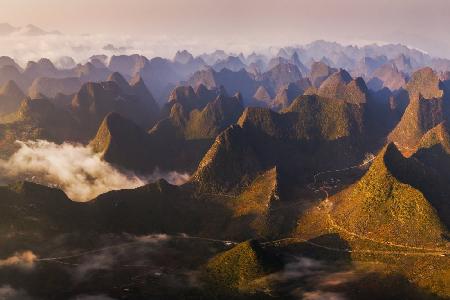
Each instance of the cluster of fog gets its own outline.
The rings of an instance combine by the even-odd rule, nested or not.
[[[123,54],[140,54],[150,57],[160,56],[166,58],[172,58],[178,50],[186,49],[197,55],[207,52],[212,52],[218,49],[221,49],[235,53],[243,52],[248,54],[254,51],[265,51],[266,49],[257,44],[253,45],[238,40],[225,42],[219,39],[216,41],[211,40],[207,42],[194,39],[184,39],[166,36],[165,35],[148,37],[144,36],[116,35],[118,36],[104,34],[88,35],[72,35],[54,34],[30,36],[13,34],[9,35],[0,36],[0,51],[1,55],[9,56],[15,59],[20,65],[25,66],[28,61],[36,61],[43,57],[48,58],[57,63],[60,62],[62,57],[71,57],[77,62],[86,62],[93,55],[104,54],[109,56]],[[70,67],[68,66],[58,65],[61,67]]]
[[[0,299],[3,300],[38,300],[35,298],[30,296],[25,290],[21,289],[17,289],[9,285],[2,285],[4,286],[0,286]],[[116,300],[112,298],[105,295],[79,295],[69,299],[72,300]]]
[[[95,279],[104,274],[115,272],[125,272],[121,283],[125,286],[139,286],[146,283],[149,278],[163,288],[168,288],[181,291],[188,289],[202,288],[201,266],[211,257],[233,247],[226,241],[199,237],[182,234],[177,235],[159,234],[137,235],[123,234],[102,234],[97,237],[95,247],[88,250],[66,248],[65,253],[60,250],[65,248],[61,243],[62,237],[49,240],[47,253],[39,257],[31,251],[18,252],[9,257],[0,260],[0,271],[5,267],[12,268],[20,272],[24,276],[33,276],[33,272],[45,266],[61,266],[70,276],[70,281],[77,286]],[[286,254],[284,258],[284,267],[278,271],[269,274],[264,278],[258,279],[277,287],[292,299],[315,300],[344,300],[348,299],[341,287],[347,286],[361,279],[362,273],[355,271],[352,267],[338,266],[332,263],[303,256],[297,256]],[[15,295],[26,296],[26,286],[19,286],[20,290],[16,290],[8,286],[1,286],[0,291],[0,299],[18,299]],[[103,295],[81,295],[70,299],[113,299]],[[52,248],[59,249],[54,253],[50,252]],[[2,298],[3,293],[12,296]],[[108,291],[99,290],[100,293]]]
[[[334,269],[329,264],[322,261],[302,256],[293,256],[285,265],[282,270],[268,275],[267,280],[282,285],[294,286],[296,285],[302,288],[291,288],[290,293],[294,299],[311,300],[346,300],[347,298],[343,293],[337,292],[332,288],[351,282],[355,280],[359,277],[352,271],[339,271]]]
[[[186,260],[186,255],[195,255],[198,251],[197,247],[203,242],[210,246],[210,242],[184,235],[173,236],[164,234],[155,234],[136,236],[126,234],[120,235],[110,235],[106,234],[97,236],[96,248],[90,250],[72,249],[68,248],[66,253],[61,253],[60,245],[58,239],[48,241],[48,245],[54,245],[56,253],[47,253],[48,256],[38,256],[30,250],[15,253],[11,256],[0,260],[0,271],[11,272],[29,279],[25,281],[38,280],[39,269],[49,266],[53,268],[60,266],[62,271],[67,272],[71,279],[71,284],[78,285],[94,280],[96,274],[105,274],[113,272],[127,272],[128,275],[122,277],[124,286],[140,284],[139,278],[151,277],[167,288],[181,289],[198,286],[198,273]],[[30,300],[35,298],[30,296],[27,285],[12,286],[7,279],[0,288],[0,299],[7,300],[25,299]],[[73,296],[70,300],[114,300],[110,297],[102,294],[82,295]],[[195,253],[186,253],[187,247]],[[176,239],[177,243],[170,243]]]
[[[33,252],[28,250],[23,252],[18,252],[13,255],[9,257],[4,259],[0,259],[0,267],[9,266],[14,266],[26,269],[29,269],[33,268],[35,262],[37,258],[37,257]]]
[[[0,299],[5,300],[32,300],[32,297],[29,296],[26,291],[25,291],[21,289],[16,289],[12,287],[9,285],[2,285],[4,286],[0,286]]]
[[[103,243],[107,246],[101,248],[101,251],[89,253],[80,256],[71,273],[75,282],[82,282],[89,278],[90,273],[102,271],[112,271],[118,268],[127,267],[134,267],[138,269],[144,269],[151,274],[160,274],[162,268],[167,267],[166,265],[159,265],[158,261],[166,252],[168,253],[172,250],[167,246],[167,242],[171,240],[171,236],[163,234],[150,235],[134,237],[135,236],[126,236],[118,239],[114,237],[110,240],[111,237],[103,237]]]
[[[71,253],[67,256],[38,258],[32,251],[21,252],[0,261],[0,269],[5,266],[28,270],[23,276],[32,275],[34,264],[61,264],[69,274],[73,283],[78,285],[93,279],[93,275],[114,272],[118,270],[132,270],[133,277],[124,276],[124,285],[137,285],[144,284],[138,279],[152,277],[159,285],[169,288],[182,290],[188,288],[197,288],[202,286],[200,272],[197,268],[192,268],[192,264],[186,261],[186,256],[202,256],[200,249],[209,248],[209,255],[214,255],[210,249],[215,249],[216,254],[229,248],[224,240],[221,247],[212,247],[211,240],[185,235],[176,235],[156,234],[141,236],[126,235],[99,235],[98,240],[98,249]],[[283,269],[274,273],[269,274],[264,280],[282,288],[294,299],[313,300],[347,300],[346,294],[336,291],[336,287],[350,283],[358,279],[359,275],[351,270],[338,270],[325,262],[306,257],[300,256],[287,261]],[[22,299],[14,297],[19,296],[29,299],[23,289],[16,290],[8,286],[2,286],[0,290],[0,299]],[[81,295],[71,299],[113,299],[103,295]],[[3,293],[11,297],[2,298]],[[221,242],[216,239],[214,243]]]
[[[20,147],[8,160],[0,160],[0,180],[8,182],[22,180],[26,180],[62,189],[70,199],[77,201],[88,201],[103,193],[113,190],[130,189],[138,187],[161,178],[165,179],[170,183],[180,185],[189,180],[189,175],[175,172],[162,172],[158,170],[144,177],[138,176],[130,172],[123,172],[103,160],[99,153],[94,153],[91,147],[67,143],[59,144],[41,140],[37,141],[17,142]]]
[[[177,51],[185,49],[195,55],[200,55],[204,53],[211,53],[219,49],[235,55],[242,53],[248,55],[254,52],[270,57],[276,55],[281,48],[288,46],[300,46],[299,43],[291,43],[287,41],[275,43],[256,41],[239,35],[224,39],[220,37],[191,37],[168,35],[122,34],[81,34],[75,35],[43,31],[39,28],[33,32],[24,33],[20,30],[9,34],[2,34],[2,28],[0,23],[0,55],[9,56],[15,59],[23,68],[28,61],[36,61],[43,57],[48,58],[61,68],[71,68],[76,63],[86,63],[91,56],[102,54],[109,56],[120,55],[141,54],[150,58],[154,57],[173,58]],[[389,43],[381,40],[346,39],[343,43],[347,45],[365,46],[370,44],[385,45]],[[300,39],[303,45],[315,39]],[[408,45],[409,48],[425,51]]]

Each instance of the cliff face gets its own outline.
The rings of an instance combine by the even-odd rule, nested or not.
[[[448,101],[444,95],[444,91],[441,87],[440,81],[437,75],[429,68],[425,68],[415,72],[407,86],[407,90],[409,94],[409,103],[399,123],[389,136],[388,139],[396,143],[400,148],[413,149],[417,144],[423,135],[429,130],[447,118],[448,112]]]

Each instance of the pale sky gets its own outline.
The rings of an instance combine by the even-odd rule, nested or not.
[[[79,0],[0,0],[0,23],[7,22],[16,26],[21,26],[31,23],[48,30],[58,30],[66,34],[98,34],[138,36],[162,36],[171,39],[185,39],[203,43],[213,40],[248,42],[249,44],[286,45],[309,42],[313,40],[322,39],[346,43],[383,42],[400,43],[421,49],[435,55],[450,57],[450,1],[446,0],[265,0]]]

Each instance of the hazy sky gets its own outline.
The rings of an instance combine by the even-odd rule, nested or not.
[[[93,34],[156,36],[161,36],[173,39],[181,39],[204,43],[210,40],[232,41],[254,45],[286,45],[324,39],[349,43],[358,43],[375,41],[403,43],[427,51],[432,54],[450,57],[450,1],[444,0],[274,0],[91,0],[0,0],[0,22],[7,22],[19,27],[31,23],[49,30],[58,30],[67,34]]]

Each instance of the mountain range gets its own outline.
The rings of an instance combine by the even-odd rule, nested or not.
[[[69,299],[82,295],[109,297],[115,299],[324,299],[447,299],[450,294],[449,227],[450,129],[448,117],[449,72],[435,67],[437,60],[420,51],[397,45],[354,47],[319,41],[304,46],[280,48],[271,56],[255,52],[248,56],[221,51],[195,56],[185,50],[178,51],[173,59],[135,55],[93,56],[86,62],[63,69],[45,57],[22,68],[9,57],[0,57],[0,169],[13,166],[17,155],[27,151],[26,159],[21,159],[25,174],[7,177],[16,170],[7,170],[0,177],[0,240],[0,283],[38,299]],[[59,151],[69,144],[83,150],[83,166],[93,172],[70,174],[67,165],[79,166],[75,152],[67,152],[66,158],[50,152],[43,157],[59,164],[57,180],[33,172],[41,163],[23,141],[51,141]],[[120,180],[139,179],[142,186],[132,189],[114,189],[81,203],[68,198],[64,185],[74,177],[92,187],[114,179],[111,169],[123,175]],[[178,185],[169,183],[161,174],[189,175]],[[95,174],[100,162],[111,174]],[[50,166],[42,171],[48,175],[56,174]]]
[[[0,34],[1,36],[5,36],[13,34],[16,34],[28,36],[33,36],[54,35],[59,35],[62,34],[58,31],[47,31],[32,24],[29,24],[25,26],[21,27],[16,27],[8,23],[0,23]]]

